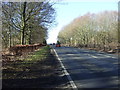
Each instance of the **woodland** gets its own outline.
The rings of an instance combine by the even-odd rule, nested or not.
[[[46,43],[48,28],[50,28],[53,24],[55,21],[55,11],[53,7],[54,3],[50,3],[50,2],[46,0],[43,2],[2,2],[2,48],[4,49],[9,48],[16,45],[23,45],[41,43]]]
[[[104,51],[111,51],[115,50],[119,48],[119,42],[120,44],[119,37],[120,37],[119,34],[120,33],[118,19],[118,12],[116,11],[102,11],[104,12],[95,13],[97,14],[91,13],[86,13],[85,15],[81,16],[80,16],[75,19],[70,23],[64,27],[62,29],[59,33],[58,38],[61,43],[67,46],[82,47],[93,49],[96,49]]]

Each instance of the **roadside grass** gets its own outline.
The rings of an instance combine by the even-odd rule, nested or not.
[[[52,52],[51,54],[50,51],[50,46],[45,46],[43,47],[42,47],[36,51],[29,54],[28,54],[26,58],[18,58],[17,56],[17,60],[13,60],[11,63],[11,61],[6,64],[5,65],[2,74],[2,88],[29,88],[27,89],[36,88],[40,89],[43,88],[48,88],[46,89],[52,88],[56,90],[55,88],[61,88],[61,89],[65,87],[70,87],[69,82],[67,78],[68,77],[62,76],[63,72],[58,70],[61,70],[61,67],[58,61]]]
[[[32,53],[30,53],[26,58],[22,58],[18,57],[16,58],[18,59],[14,58],[17,59],[11,62],[6,62],[8,63],[4,66],[3,67],[2,78],[5,79],[12,79],[19,78],[19,75],[22,75],[20,74],[26,71],[29,71],[32,66],[40,61],[45,60],[46,57],[47,59],[48,54],[49,56],[50,50],[49,52],[50,48],[49,46],[45,46],[43,47],[42,47],[36,51]]]

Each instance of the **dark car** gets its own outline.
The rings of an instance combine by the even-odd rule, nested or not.
[[[52,44],[55,45],[55,43]]]

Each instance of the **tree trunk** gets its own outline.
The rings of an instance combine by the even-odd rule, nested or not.
[[[25,11],[26,13],[26,6],[27,2],[24,2],[23,11],[22,16],[23,14],[22,18],[23,22],[22,33],[22,45],[26,44],[25,43],[25,33],[26,21],[25,20],[26,16]]]
[[[11,47],[11,29],[9,25],[9,47]]]
[[[9,24],[9,47],[11,47],[11,26]],[[11,19],[11,3],[9,3],[9,16],[10,14],[9,19],[10,21]]]
[[[30,29],[29,40],[29,44],[32,44],[31,37],[31,33],[32,31]]]

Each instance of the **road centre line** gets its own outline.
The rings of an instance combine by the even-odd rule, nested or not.
[[[53,51],[55,52],[55,55],[58,59],[62,68],[63,68],[63,72],[64,72],[68,79],[70,84],[74,90],[78,90],[77,86],[75,84],[70,75],[67,71],[61,60],[58,55],[55,49],[53,47]]]
[[[94,58],[98,58],[98,57],[91,55],[90,56]]]
[[[98,56],[99,57],[92,55],[90,55],[91,57],[96,58],[117,58],[112,56],[106,55],[101,55],[100,57]],[[88,55],[89,55],[89,54],[88,53]]]

